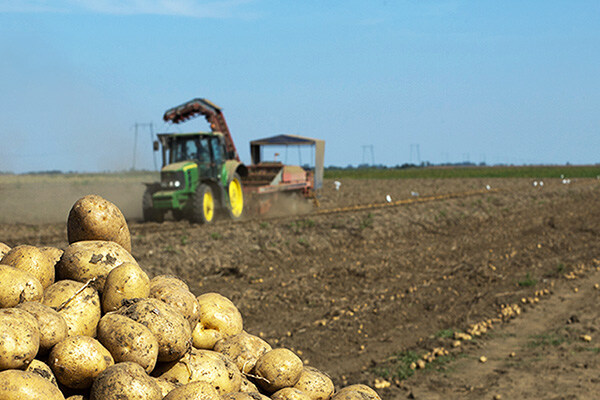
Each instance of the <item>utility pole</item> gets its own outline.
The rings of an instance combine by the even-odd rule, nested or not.
[[[148,123],[140,123],[136,122],[134,125],[134,143],[133,154],[132,171],[135,170],[136,164],[137,147],[138,135],[139,129],[144,128],[148,128],[150,135],[150,142],[152,143],[154,139],[154,135],[153,124],[152,122]],[[156,171],[157,168],[157,164],[155,155],[153,155],[154,167]]]
[[[362,148],[362,156],[363,164],[369,164],[365,161],[368,159],[369,153],[370,155],[371,161],[371,165],[372,167],[375,163],[374,152],[374,146],[372,145],[363,145]]]
[[[413,151],[414,151],[416,158],[416,164],[420,164],[421,160],[420,159],[420,145],[418,144],[411,144],[410,147],[410,163],[413,163]]]

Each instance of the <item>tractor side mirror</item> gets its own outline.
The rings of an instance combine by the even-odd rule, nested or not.
[[[154,151],[158,151],[159,149],[159,143],[158,141],[154,141],[153,144],[153,149]]]

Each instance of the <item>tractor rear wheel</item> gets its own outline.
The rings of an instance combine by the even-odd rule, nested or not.
[[[192,222],[207,224],[213,221],[215,214],[215,205],[213,192],[210,186],[206,184],[200,184],[191,200],[191,213],[190,218]]]
[[[228,213],[230,219],[236,220],[241,218],[244,210],[244,199],[242,185],[240,176],[236,173],[234,173],[227,190],[228,191],[229,203],[227,207]]]
[[[164,212],[160,210],[155,209],[153,206],[153,201],[152,199],[153,191],[147,188],[143,196],[142,203],[143,219],[147,222],[164,222]]]

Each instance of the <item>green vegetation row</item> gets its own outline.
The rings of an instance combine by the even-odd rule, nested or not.
[[[438,179],[449,178],[531,178],[535,179],[544,178],[596,178],[600,176],[600,165],[592,165],[588,166],[479,166],[457,167],[432,167],[396,168],[348,168],[344,169],[332,168],[327,168],[324,175],[325,179],[340,179],[344,178],[363,179],[399,179],[422,178]]]

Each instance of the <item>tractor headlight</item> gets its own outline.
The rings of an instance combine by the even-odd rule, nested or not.
[[[181,186],[181,182],[177,180],[175,182],[174,180],[174,184],[173,182],[175,188],[179,188]]]

